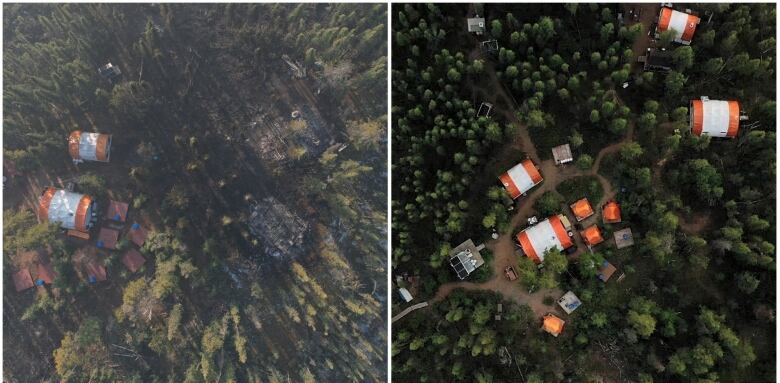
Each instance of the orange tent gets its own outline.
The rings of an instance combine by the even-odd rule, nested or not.
[[[594,214],[592,207],[587,198],[583,198],[570,205],[570,207],[575,216],[578,222],[583,220],[589,217]]]
[[[543,318],[543,324],[542,329],[547,332],[556,337],[562,332],[565,322],[563,320],[552,314],[546,314]]]
[[[605,223],[618,223],[622,221],[620,207],[615,201],[611,201],[603,206],[602,214],[603,212],[603,219]]]
[[[604,241],[599,228],[595,225],[593,225],[580,232],[581,235],[586,245],[593,246],[598,244]]]

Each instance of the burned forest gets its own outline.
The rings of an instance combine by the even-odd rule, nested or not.
[[[386,203],[387,7],[383,4],[7,4],[3,6],[3,148],[4,382],[251,382],[380,381],[386,375]]]

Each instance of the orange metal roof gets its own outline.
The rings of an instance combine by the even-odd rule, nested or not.
[[[530,159],[525,159],[527,160],[522,161],[522,165],[527,172],[532,181],[537,184],[543,180],[543,178],[534,164]]]
[[[81,132],[77,130],[71,133],[68,140],[69,153],[74,160],[77,160],[81,158],[80,156],[79,149]]]
[[[96,146],[96,159],[99,161],[108,161],[109,148],[110,142],[110,136],[106,134],[100,134],[97,139]]]
[[[565,323],[566,322],[556,316],[551,314],[546,314],[543,319],[543,329],[547,332],[557,337],[562,331]]]
[[[42,194],[39,201],[38,212],[38,218],[40,222],[48,222],[48,212],[51,201],[56,191],[56,189],[52,187],[48,187]]]
[[[520,190],[517,187],[512,180],[508,173],[503,173],[499,178],[501,182],[505,187],[511,198],[514,199],[518,198],[521,194]]]
[[[549,218],[550,223],[562,247],[566,249],[572,246],[573,242],[569,236],[567,231],[558,215],[554,215]]]
[[[594,214],[592,207],[587,198],[583,198],[570,205],[571,209],[575,215],[577,221],[581,221],[589,217]]]
[[[580,233],[582,237],[586,244],[593,246],[598,244],[604,241],[599,228],[595,225],[592,225],[584,230]]]
[[[89,209],[92,204],[92,198],[85,195],[79,202],[78,206],[76,210],[75,223],[75,228],[80,231],[85,232],[89,231],[87,225],[89,221],[88,212]]]
[[[604,221],[607,223],[614,223],[621,222],[621,215],[620,206],[615,201],[611,201],[604,205],[602,212]]]
[[[541,260],[533,247],[531,243],[528,235],[525,230],[517,233],[517,239],[527,257],[531,258],[533,262],[537,263],[537,264],[541,262]]]

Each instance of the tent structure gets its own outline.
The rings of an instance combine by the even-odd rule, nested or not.
[[[124,202],[118,202],[110,199],[108,207],[105,218],[119,222],[125,222],[127,217],[128,207],[129,209],[128,203]]]
[[[556,337],[562,333],[565,323],[562,319],[552,314],[546,314],[543,318],[543,322],[542,329],[547,332]]]
[[[119,231],[113,229],[107,228],[100,228],[98,239],[96,244],[98,248],[112,249],[116,249],[119,235]]]
[[[586,245],[590,246],[594,246],[604,241],[604,239],[601,234],[601,232],[597,225],[594,224],[580,232],[582,238]]]
[[[607,282],[610,278],[615,272],[617,270],[615,266],[609,263],[608,261],[604,260],[604,261],[598,272],[598,278],[604,282]]]
[[[499,178],[504,187],[510,195],[512,199],[516,199],[527,192],[535,186],[542,182],[543,179],[537,168],[530,159],[526,159],[503,174]]]
[[[122,263],[132,272],[136,272],[146,261],[144,257],[135,249],[131,249],[124,254],[122,258]]]
[[[698,100],[691,100],[690,105],[690,126],[692,134],[699,136],[706,134],[713,137],[721,137],[734,138],[738,133],[740,121],[748,118],[740,116],[740,104],[736,101],[729,101],[711,100],[706,97],[702,97]]]
[[[584,220],[594,214],[592,207],[587,198],[583,198],[570,205],[570,208],[575,216],[576,220],[579,222]]]
[[[37,275],[36,279],[46,284],[52,284],[56,277],[56,275],[50,263],[42,263],[37,265]]]
[[[69,144],[69,152],[75,164],[86,160],[90,161],[109,162],[112,136],[107,134],[84,132],[77,130],[71,133],[68,140]]]
[[[700,18],[694,15],[674,10],[669,7],[661,7],[657,29],[657,35],[663,32],[670,30],[674,30],[674,41],[686,45],[690,45],[692,39],[697,25],[700,23]]]
[[[524,254],[536,263],[541,263],[544,259],[544,255],[549,249],[556,248],[561,251],[575,245],[570,237],[570,230],[571,224],[564,214],[560,214],[548,218],[531,227],[526,228],[517,234],[516,239]]]
[[[93,261],[86,264],[85,266],[85,270],[87,277],[88,283],[93,283],[105,281],[107,280],[107,275],[106,270],[104,266],[98,263]]]
[[[606,203],[602,208],[602,216],[604,223],[618,223],[622,221],[620,207],[618,203],[614,200]]]
[[[133,223],[130,228],[128,235],[131,241],[140,247],[144,245],[147,235],[146,230],[141,227],[139,223]]]
[[[86,195],[72,192],[62,189],[56,189],[50,186],[42,194],[39,201],[38,212],[38,218],[40,222],[46,222],[59,223],[62,228],[86,232],[93,226],[93,216],[92,212],[94,204],[92,198]]]
[[[18,272],[14,273],[12,277],[16,291],[19,292],[26,290],[34,286],[34,284],[30,274],[29,270],[25,268],[18,271]]]
[[[574,311],[581,306],[582,302],[580,300],[572,291],[569,291],[563,295],[557,302],[560,307],[568,314],[570,314]]]
[[[614,232],[614,237],[617,249],[620,249],[628,247],[633,246],[634,242],[632,233],[631,228],[627,228]]]

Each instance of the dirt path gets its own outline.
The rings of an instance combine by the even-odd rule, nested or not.
[[[681,218],[679,222],[680,229],[684,232],[688,234],[698,235],[710,226],[711,220],[710,214],[696,214],[689,220],[685,220]]]
[[[634,61],[633,65],[635,69],[639,67],[638,62],[635,60],[640,56],[645,55],[646,50],[654,44],[649,37],[648,33],[652,24],[660,10],[660,5],[656,3],[642,3],[640,4],[626,4],[622,5],[624,17],[628,17],[628,10],[632,9],[636,12],[640,12],[640,19],[639,21],[642,25],[642,34],[637,38],[632,46],[632,50],[634,55]],[[630,22],[632,26],[635,22]]]
[[[591,169],[583,171],[573,166],[556,166],[553,159],[541,161],[526,126],[520,122],[515,113],[518,106],[495,75],[495,65],[488,60],[484,66],[485,81],[473,84],[485,94],[493,95],[498,111],[508,122],[516,125],[518,129],[516,140],[510,144],[526,153],[539,167],[544,179],[542,184],[518,201],[519,209],[515,211],[511,220],[509,232],[501,234],[498,239],[489,242],[485,245],[493,252],[494,258],[492,263],[493,277],[485,283],[461,281],[442,284],[429,302],[432,304],[443,300],[456,289],[463,289],[471,291],[485,290],[494,291],[515,302],[528,305],[538,317],[557,309],[557,305],[548,306],[543,303],[545,296],[559,297],[563,292],[559,289],[546,289],[530,293],[522,287],[518,281],[510,281],[504,277],[504,269],[511,265],[517,268],[516,246],[512,234],[534,213],[533,206],[537,199],[547,191],[554,191],[561,182],[580,176],[595,176],[599,181],[604,191],[602,199],[594,205],[594,209],[598,209],[609,200],[615,198],[616,190],[608,180],[598,173],[604,156],[618,151],[627,143],[634,139],[635,129],[635,121],[630,121],[626,136],[620,141],[603,148],[598,153]],[[575,235],[574,240],[578,247],[577,251],[569,256],[569,260],[576,260],[580,254],[588,250],[579,235]],[[645,34],[652,19],[652,11],[643,9],[642,13],[643,31]],[[646,36],[637,39],[645,43],[635,43],[634,50],[644,51],[648,40]],[[586,225],[597,219],[598,213],[582,222]],[[473,59],[479,56],[478,48],[468,56]],[[565,211],[571,221],[576,222],[570,212]],[[622,100],[616,95],[617,102],[622,105]],[[646,9],[651,5],[640,5]]]

